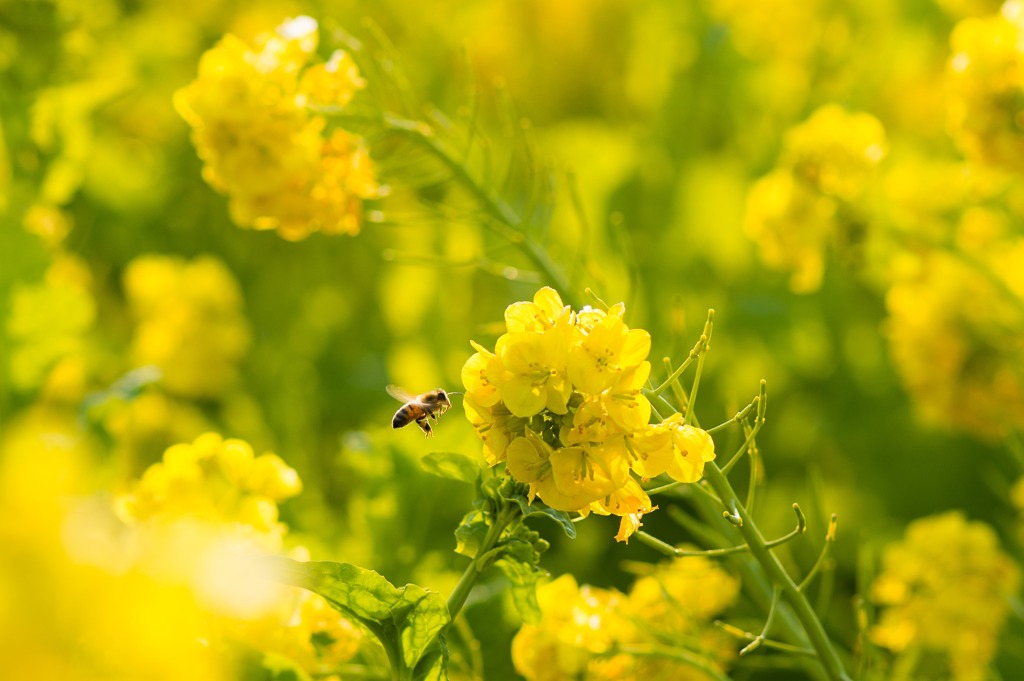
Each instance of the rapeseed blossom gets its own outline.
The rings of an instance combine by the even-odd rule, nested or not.
[[[952,52],[948,69],[951,93],[948,116],[951,133],[966,155],[975,160],[1019,172],[1024,169],[1024,110],[1021,106],[1024,90],[1024,4],[1018,0],[1008,0],[997,15],[963,19],[953,30],[950,40]]]
[[[524,625],[513,640],[512,655],[516,670],[530,681],[566,681],[571,679],[640,681],[653,678],[669,678],[687,681],[705,681],[713,677],[695,666],[669,657],[633,655],[630,650],[650,651],[661,642],[668,641],[691,652],[694,658],[707,667],[722,670],[735,655],[733,640],[724,632],[710,626],[713,619],[734,603],[739,593],[739,582],[710,560],[701,556],[675,559],[655,567],[633,584],[628,594],[577,583],[571,575],[564,575],[538,588],[537,595],[541,613],[540,623]]]
[[[250,329],[242,311],[242,293],[236,279],[218,259],[203,255],[189,262],[177,257],[158,255],[139,256],[129,264],[124,275],[124,291],[137,323],[132,343],[132,358],[135,366],[150,365],[158,367],[162,374],[161,384],[172,394],[192,398],[216,397],[235,384],[237,376],[237,365],[250,345]]]
[[[287,527],[279,521],[278,504],[298,494],[303,486],[295,470],[273,453],[256,454],[244,440],[226,439],[215,433],[205,433],[190,443],[179,443],[167,449],[161,461],[150,466],[131,488],[115,500],[116,515],[132,529],[133,551],[140,569],[163,580],[186,585],[204,611],[218,615],[223,634],[257,649],[284,655],[311,673],[329,672],[358,653],[362,635],[355,626],[343,618],[316,594],[272,582],[271,575],[254,562],[254,555],[282,553]],[[290,553],[296,558],[308,560],[306,549],[298,548]]]
[[[995,654],[999,635],[1010,609],[1009,601],[1016,593],[1020,583],[1020,572],[1012,560],[999,549],[997,537],[991,528],[979,522],[968,522],[960,512],[947,513],[917,520],[909,525],[902,540],[888,546],[883,554],[882,569],[871,588],[871,597],[880,608],[879,622],[870,631],[874,642],[895,652],[936,653],[945,658],[954,681],[979,681],[988,677],[988,666]]]
[[[758,243],[761,257],[770,267],[791,272],[790,285],[793,290],[805,292],[817,289],[823,277],[827,253],[830,248],[844,249],[859,242],[867,220],[860,206],[873,181],[877,166],[886,153],[885,131],[880,122],[870,114],[848,112],[836,105],[828,105],[816,110],[807,121],[791,129],[785,137],[783,150],[776,168],[753,185],[748,196],[744,228],[748,235]]]
[[[518,481],[529,484],[531,501],[536,496],[558,510],[617,515],[623,517],[617,539],[624,541],[639,527],[641,516],[655,509],[633,475],[645,480],[665,473],[679,482],[695,482],[702,477],[704,464],[715,457],[713,441],[706,432],[685,423],[680,414],[671,415],[659,424],[651,424],[651,405],[642,392],[650,373],[650,335],[642,329],[630,329],[624,322],[625,307],[620,303],[605,311],[588,307],[576,312],[564,304],[556,291],[547,287],[540,289],[532,301],[514,303],[504,312],[507,332],[498,339],[493,352],[474,342],[475,352],[462,369],[466,414],[484,445],[484,456],[492,466],[505,461],[507,471]]]
[[[1024,346],[1020,343],[1024,327],[1024,239],[996,239],[989,247],[964,254],[939,250],[904,257],[897,268],[898,276],[886,295],[888,314],[886,329],[894,363],[922,418],[931,423],[964,430],[991,441],[1005,436],[1012,428],[1024,428],[1024,384],[1018,368],[1024,364]]]
[[[299,17],[280,24],[275,33],[261,36],[253,49],[230,33],[201,57],[198,79],[176,94],[176,108],[193,129],[193,141],[204,164],[204,178],[212,187],[228,196],[232,220],[241,227],[276,230],[284,238],[299,241],[318,231],[327,234],[356,234],[362,226],[362,201],[377,197],[380,191],[371,159],[361,139],[342,128],[330,128],[321,111],[326,107],[343,107],[366,85],[350,55],[336,50],[324,63],[316,60],[319,37],[317,21],[309,17]]]

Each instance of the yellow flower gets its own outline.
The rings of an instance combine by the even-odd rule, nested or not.
[[[542,616],[540,624],[523,626],[512,642],[512,656],[516,671],[530,681],[568,681],[572,679],[591,678],[591,665],[612,646],[617,638],[627,638],[633,627],[618,612],[625,600],[622,594],[615,591],[586,586],[579,587],[571,575],[567,574],[538,588],[537,594]]]
[[[633,655],[615,651],[616,647],[646,650],[669,641],[710,666],[722,670],[735,655],[735,644],[729,636],[711,626],[711,620],[734,602],[738,594],[739,583],[711,561],[701,558],[684,558],[660,565],[638,580],[625,596],[618,591],[577,584],[574,578],[567,574],[539,587],[537,593],[541,614],[540,623],[523,625],[513,640],[512,656],[516,671],[530,681],[570,681],[578,679],[617,681],[641,681],[645,679],[678,679],[682,681],[709,681],[712,677],[689,664],[658,656]]]
[[[311,102],[321,106],[333,106],[344,107],[352,100],[358,90],[365,88],[366,82],[361,76],[357,66],[351,56],[343,50],[336,50],[325,63],[311,66],[302,73],[299,85],[299,91],[307,96]]]
[[[834,199],[817,195],[785,169],[777,169],[756,181],[747,196],[744,230],[748,236],[758,244],[760,256],[766,265],[775,269],[791,271],[790,286],[795,292],[815,291],[820,285],[824,271],[824,253],[836,210]]]
[[[878,165],[886,153],[885,131],[879,121],[869,114],[848,112],[836,105],[827,105],[814,112],[810,118],[787,133],[783,152],[775,169],[755,183],[748,194],[744,230],[759,245],[761,258],[772,268],[791,271],[790,287],[795,291],[807,292],[819,288],[824,271],[825,249],[832,244],[842,249],[861,240],[866,218],[861,205],[875,178]]]
[[[793,128],[786,134],[781,165],[790,169],[795,176],[822,195],[851,202],[862,194],[873,177],[875,169],[886,153],[885,131],[880,122],[870,114],[849,112],[836,105],[826,105],[816,110],[807,121]]]
[[[705,463],[715,460],[714,442],[706,431],[684,423],[681,414],[675,413],[661,423],[653,425],[631,436],[632,445],[638,456],[633,465],[633,470],[644,479],[652,478],[665,472],[675,480],[681,482],[695,482],[702,477]]]
[[[124,290],[138,323],[132,345],[133,359],[137,365],[155,365],[161,369],[163,376],[161,383],[171,393],[189,397],[214,397],[233,385],[236,379],[238,363],[247,350],[249,343],[249,327],[242,313],[241,289],[231,273],[216,259],[205,255],[189,262],[170,256],[139,256],[129,264],[124,274]]]
[[[639,475],[668,472],[680,481],[693,482],[701,477],[704,463],[714,458],[713,444],[707,434],[682,425],[680,417],[657,430],[649,424],[652,406],[643,393],[651,368],[647,359],[651,344],[649,332],[624,324],[625,307],[621,302],[605,310],[587,307],[575,313],[552,288],[544,287],[531,300],[514,303],[505,310],[506,333],[498,338],[494,352],[472,341],[475,352],[462,367],[466,414],[484,445],[484,456],[491,466],[505,461],[508,472],[517,480],[530,485],[530,498],[538,497],[553,508],[565,511],[612,513],[623,517],[618,539],[624,540],[639,528],[642,515],[655,509],[632,476],[631,469]],[[646,468],[637,464],[641,457],[652,459]]]
[[[651,416],[651,405],[647,398],[642,394],[642,390],[647,383],[650,373],[650,363],[645,361],[620,373],[618,381],[609,389],[601,393],[598,397],[610,419],[626,432],[633,432],[646,428]]]
[[[739,581],[720,567],[720,563],[704,557],[686,557],[673,559],[655,566],[651,573],[639,577],[628,593],[628,611],[645,622],[648,635],[663,640],[671,640],[704,659],[709,665],[722,671],[736,656],[736,642],[730,635],[713,625],[714,620],[736,602],[740,588]],[[705,681],[709,678],[706,674],[685,666],[652,659],[640,659],[635,678],[673,678]]]
[[[891,355],[902,382],[915,401],[919,414],[927,422],[945,427],[959,428],[991,441],[1001,438],[1011,429],[1024,427],[1024,382],[1018,370],[1024,360],[1024,348],[1019,341],[1024,333],[1024,276],[1024,239],[997,240],[989,250],[971,254],[974,265],[953,254],[936,251],[909,260],[885,297],[889,315],[886,325]]]
[[[723,569],[719,563],[711,559],[699,556],[674,558],[662,563],[650,574],[639,578],[630,589],[629,596],[631,608],[659,627],[684,632],[700,623],[709,624],[735,602],[739,595],[740,587],[739,581]]]
[[[606,458],[592,450],[586,450],[580,447],[563,447],[554,449],[533,432],[527,429],[525,437],[516,438],[506,447],[507,467],[515,479],[530,485],[530,498],[539,497],[551,507],[566,511],[578,511],[624,484],[628,469],[623,462],[613,457]]]
[[[626,542],[642,526],[641,519],[644,515],[658,508],[652,505],[649,497],[636,480],[628,477],[625,484],[602,499],[591,504],[590,510],[602,515],[612,514],[621,516],[619,531],[615,537],[616,541]]]
[[[585,498],[594,501],[607,497],[630,482],[628,460],[616,446],[600,445],[592,447],[562,447],[551,452],[550,461],[554,483],[557,489],[564,497],[577,500]],[[560,510],[580,510],[586,503],[572,508],[563,508]],[[549,502],[553,507],[561,508]]]
[[[1024,34],[1024,4],[1016,0],[1010,0],[1004,4],[1001,12],[993,16],[963,19],[954,29],[950,39],[952,51],[948,70],[952,93],[948,116],[952,135],[966,154],[973,159],[1016,171],[1024,170],[1024,135],[1021,131],[1024,118],[1019,102],[1024,93],[1024,85],[1019,74],[1024,67],[1024,50],[1021,45]]]
[[[501,370],[488,375],[501,393],[503,401],[511,413],[520,417],[530,417],[545,409],[557,414],[566,414],[567,402],[573,390],[566,373],[566,348],[564,338],[558,333],[542,333],[512,332],[504,335],[497,340],[495,353],[500,361]]]
[[[175,94],[175,106],[192,128],[196,150],[205,163],[204,178],[217,190],[228,195],[232,219],[242,227],[277,230],[283,237],[297,241],[318,230],[328,234],[356,234],[362,226],[362,201],[381,195],[370,157],[359,138],[339,128],[328,132],[325,119],[314,110],[320,106],[345,106],[365,84],[352,60],[344,52],[335,52],[326,63],[312,64],[318,40],[318,24],[309,17],[298,17],[279,26],[275,34],[259,38],[255,51],[233,35],[227,35],[201,58],[198,79]]]
[[[72,220],[68,214],[55,206],[44,204],[33,204],[26,212],[22,222],[27,232],[38,235],[50,248],[56,248],[61,244],[72,228]]]
[[[490,372],[498,373],[501,369],[501,365],[494,354],[474,341],[469,342],[478,351],[468,359],[461,371],[462,382],[465,389],[467,397],[471,397],[477,405],[485,407],[492,407],[500,401],[501,397],[496,386],[492,383],[489,377]]]
[[[489,465],[495,465],[505,460],[506,449],[511,439],[520,435],[525,427],[525,420],[513,416],[501,403],[497,403],[490,407],[485,406],[477,402],[473,394],[467,392],[463,399],[466,415],[484,446],[484,455]]]
[[[506,310],[504,316],[508,332],[543,332],[556,327],[568,327],[571,322],[572,314],[571,309],[564,305],[558,293],[550,287],[543,287],[536,293],[532,302],[519,302],[511,304]]]
[[[872,587],[871,597],[880,607],[880,616],[870,635],[876,643],[897,653],[910,649],[940,653],[947,658],[953,680],[965,681],[983,678],[996,649],[1000,631],[1010,611],[1010,599],[1014,597],[1020,584],[1020,573],[1014,562],[999,549],[996,535],[988,526],[978,522],[969,522],[957,511],[912,521],[902,540],[886,547],[882,561],[882,568]]]
[[[645,361],[650,349],[651,340],[649,333],[641,329],[629,329],[618,315],[609,314],[591,327],[579,343],[574,344],[569,352],[568,361],[569,379],[582,393],[597,394],[615,385],[624,373],[636,368]]]
[[[200,518],[210,522],[235,523],[252,528],[257,533],[248,535],[261,547],[268,550],[279,548],[285,527],[277,522],[277,503],[301,492],[301,483],[295,471],[274,454],[255,456],[250,445],[244,441],[224,438],[215,433],[205,433],[190,443],[176,444],[165,451],[162,461],[149,466],[131,492],[119,498],[117,504],[122,517],[128,522],[137,523],[173,521],[182,517]]]

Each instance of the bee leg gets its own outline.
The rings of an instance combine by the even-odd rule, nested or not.
[[[416,420],[417,425],[422,429],[426,437],[430,437],[432,435],[432,431],[431,427],[429,423],[428,417],[425,416],[421,418]]]

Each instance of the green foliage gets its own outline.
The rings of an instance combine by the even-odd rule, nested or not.
[[[424,470],[438,477],[460,481],[475,485],[481,476],[481,470],[478,464],[468,456],[455,452],[432,452],[421,459]]]
[[[534,499],[531,503],[525,495],[518,494],[511,497],[510,500],[516,503],[520,508],[525,517],[544,517],[549,519],[557,524],[568,538],[572,539],[576,537],[576,528],[569,516],[566,512],[557,510],[548,506],[538,499]]]
[[[326,561],[300,562],[284,558],[265,558],[281,581],[310,590],[324,597],[334,608],[366,627],[383,645],[393,665],[405,670],[416,670],[416,678],[430,679],[439,678],[445,659],[444,650],[436,648],[442,644],[437,640],[439,634],[450,622],[447,606],[441,595],[413,584],[397,588],[376,572],[350,564]],[[426,662],[426,668],[421,671],[420,662],[429,649],[431,653]]]

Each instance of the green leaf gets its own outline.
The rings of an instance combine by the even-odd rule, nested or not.
[[[496,566],[500,568],[510,583],[511,588],[510,593],[517,610],[527,623],[536,624],[541,621],[541,613],[536,594],[536,586],[539,580],[548,573],[538,569],[534,565],[522,562],[514,558],[502,558],[495,562]]]
[[[412,669],[450,620],[446,600],[438,593],[429,591],[413,584],[398,588],[374,571],[349,564],[326,561],[300,562],[280,557],[267,557],[266,561],[275,571],[276,577],[282,582],[305,588],[322,596],[336,609],[367,626],[389,651],[389,656],[400,653],[406,669]]]
[[[422,465],[425,471],[439,477],[460,481],[475,485],[481,474],[481,467],[468,456],[454,452],[433,452],[422,458]]]
[[[548,506],[538,499],[534,499],[531,504],[525,496],[516,495],[510,498],[519,505],[524,517],[539,516],[547,517],[557,523],[563,530],[570,539],[574,539],[576,535],[575,527],[570,518],[566,512],[554,509]]]
[[[487,522],[486,515],[478,511],[471,511],[465,516],[455,531],[457,543],[456,552],[471,558],[476,557],[491,525]]]
[[[434,646],[423,655],[416,667],[413,674],[414,681],[448,681],[447,666],[449,653],[443,636],[439,636]]]

